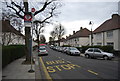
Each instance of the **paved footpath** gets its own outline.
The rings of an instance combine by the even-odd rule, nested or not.
[[[32,73],[27,72],[30,70],[31,66],[32,65],[25,65],[21,63],[25,60],[25,57],[23,57],[21,58],[16,60],[11,63],[5,67],[2,71],[2,79],[35,79],[35,73],[36,72]],[[33,68],[34,70],[34,66],[33,64]]]

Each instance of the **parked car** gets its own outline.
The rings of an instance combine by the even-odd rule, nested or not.
[[[39,54],[37,55],[48,55],[48,50],[47,52],[46,47],[42,46],[40,47],[39,48]]]
[[[55,45],[52,45],[48,46],[52,49],[54,46]]]
[[[77,48],[73,47],[67,47],[66,49],[66,53],[72,55],[80,55],[80,52]]]
[[[101,49],[97,48],[88,48],[85,52],[85,57],[87,58],[91,58],[89,57],[94,58],[104,58],[106,60],[114,58],[114,55],[111,53],[103,52]]]
[[[63,48],[64,47],[58,47],[58,51],[61,52],[62,52]]]
[[[63,47],[63,53],[67,53],[67,49],[69,49],[69,47]]]

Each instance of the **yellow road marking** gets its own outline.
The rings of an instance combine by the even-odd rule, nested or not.
[[[70,60],[69,62],[68,60],[67,62],[71,64]]]
[[[48,81],[53,81],[48,72],[46,68],[42,59],[42,57],[40,57],[40,61],[42,64],[43,69],[45,73],[46,79],[50,80]]]
[[[59,64],[58,66],[53,66],[56,67],[59,71],[63,71],[59,68]]]
[[[99,74],[93,71],[89,70],[87,71],[96,75],[97,75]]]
[[[61,65],[49,66],[47,67],[47,71],[51,73],[53,73],[57,71],[70,70],[77,68],[79,68],[81,67],[75,64],[63,64]]]
[[[46,61],[47,66],[48,65],[59,64],[66,63],[62,60],[55,60],[53,61]]]

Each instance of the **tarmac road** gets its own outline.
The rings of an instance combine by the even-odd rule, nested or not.
[[[47,69],[48,75],[53,79],[118,79],[118,61],[111,60],[95,59],[86,59],[85,57],[79,56],[71,56],[64,53],[59,52],[51,49],[48,46],[47,48],[49,53],[48,56],[42,56],[38,58],[42,60],[44,64],[46,69]]]

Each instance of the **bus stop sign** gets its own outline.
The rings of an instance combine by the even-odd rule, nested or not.
[[[24,21],[27,22],[31,22],[32,20],[32,16],[31,12],[26,12],[28,13],[25,13],[24,17]]]

